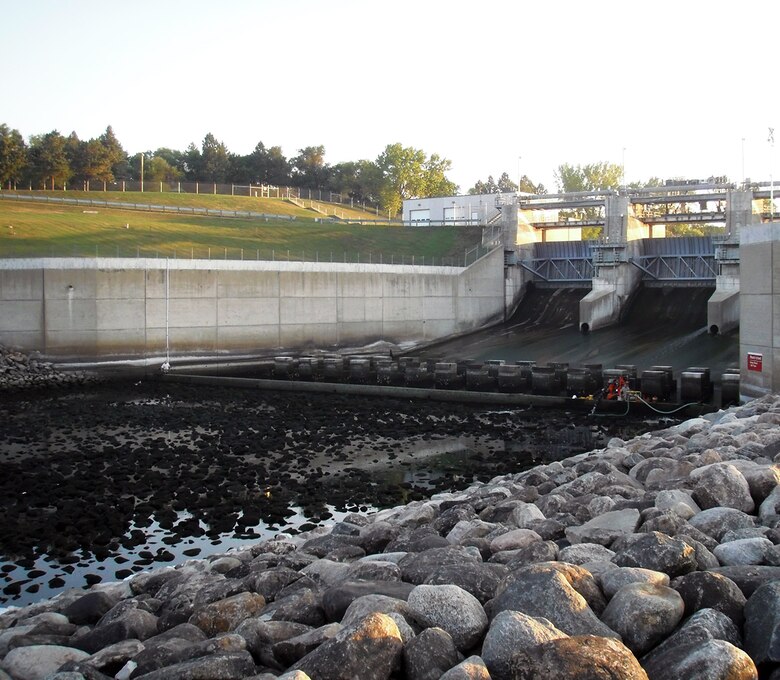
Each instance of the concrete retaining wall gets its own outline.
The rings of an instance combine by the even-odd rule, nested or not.
[[[390,265],[137,259],[72,259],[0,260],[0,343],[55,356],[159,355],[166,350],[166,306],[171,353],[223,353],[367,344],[379,340],[394,342],[427,342],[472,330],[503,317],[505,297],[503,251],[500,247],[467,268]]]
[[[743,399],[760,397],[780,390],[780,222],[756,223],[742,228],[740,236],[740,394]]]

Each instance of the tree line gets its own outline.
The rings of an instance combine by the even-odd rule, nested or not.
[[[67,184],[94,181],[114,182],[143,179],[149,182],[197,181],[219,183],[288,186],[325,190],[348,196],[357,202],[380,206],[384,210],[397,215],[404,199],[454,195],[459,187],[446,177],[452,163],[448,159],[397,143],[387,145],[375,160],[362,160],[330,164],[326,162],[324,145],[299,148],[297,155],[287,158],[279,147],[258,142],[251,153],[244,155],[233,153],[210,132],[205,136],[200,146],[191,143],[184,151],[164,147],[131,155],[125,151],[110,125],[97,139],[81,140],[74,131],[67,137],[56,131],[31,136],[26,141],[18,130],[0,123],[0,186],[9,188],[19,185],[40,189],[60,188]]]

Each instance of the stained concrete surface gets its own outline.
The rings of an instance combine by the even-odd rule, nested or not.
[[[549,362],[568,362],[572,367],[601,362],[606,369],[618,364],[634,364],[640,371],[654,365],[670,365],[678,372],[692,366],[709,366],[715,381],[726,368],[739,365],[739,329],[723,335],[710,336],[707,329],[707,301],[713,292],[712,288],[643,288],[639,290],[619,326],[582,334],[578,327],[579,302],[588,290],[577,288],[555,289],[535,288],[528,293],[511,319],[501,325],[427,348],[420,356],[479,360],[502,359],[507,361],[530,360],[541,364]]]

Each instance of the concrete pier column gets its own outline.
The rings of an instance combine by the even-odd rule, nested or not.
[[[628,196],[608,196],[605,200],[605,223],[603,235],[609,243],[626,243],[629,239],[628,231],[629,201]]]
[[[780,222],[758,223],[742,228],[740,236],[740,380],[740,398],[745,399],[756,398],[766,394],[780,391]]]
[[[505,293],[504,308],[505,319],[509,317],[517,307],[526,293],[528,284],[532,279],[532,275],[517,264],[518,260],[530,258],[533,251],[533,243],[539,240],[539,234],[530,223],[519,209],[516,200],[502,207],[502,241],[504,248],[504,289]]]
[[[594,274],[591,292],[580,301],[579,318],[580,330],[584,332],[613,325],[618,322],[624,305],[641,281],[641,271],[629,263],[629,258],[638,254],[639,242],[635,240],[649,236],[649,229],[635,218],[630,212],[629,197],[620,195],[607,197],[605,201],[605,222],[603,242],[594,248]]]
[[[716,244],[715,257],[717,269],[716,290],[708,301],[707,312],[707,323],[710,334],[725,333],[739,326],[740,310],[740,235],[743,228],[753,222],[753,191],[733,191],[728,192],[725,233],[723,240]]]

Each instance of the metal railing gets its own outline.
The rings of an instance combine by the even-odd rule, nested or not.
[[[103,243],[92,246],[81,246],[51,245],[33,253],[21,249],[15,253],[9,246],[7,241],[0,250],[0,259],[41,258],[117,258],[138,259],[142,258],[188,260],[324,263],[333,263],[412,266],[423,267],[447,267],[466,268],[494,249],[480,245],[457,254],[439,256],[374,252],[325,251],[311,251],[288,249],[248,248],[224,246],[158,247],[145,247],[114,243]]]
[[[174,193],[224,195],[268,198],[310,200],[321,202],[335,203],[380,214],[380,209],[376,203],[355,200],[346,195],[322,189],[263,184],[255,185],[244,185],[196,181],[160,181],[120,180],[109,182],[94,180],[90,181],[71,181],[59,185],[43,187],[35,190],[61,190],[82,191],[92,193],[116,192]],[[14,184],[13,191],[34,191],[33,186],[24,187]]]
[[[591,259],[586,257],[568,257],[566,258],[554,258],[534,259],[517,262],[522,267],[543,281],[548,282],[565,283],[582,282],[592,280],[595,269]]]
[[[78,198],[0,191],[0,199],[30,202],[34,201],[39,202],[81,206],[109,208],[149,212],[157,212],[229,218],[261,219],[267,221],[272,220],[295,221],[303,218],[293,215],[289,215],[238,210],[215,209],[187,206],[174,206],[161,204],[141,203],[90,198]],[[329,216],[322,205],[319,210],[299,199],[291,198],[289,201],[302,208],[311,207],[324,216],[320,217],[312,216],[313,221],[334,221],[338,220],[351,224],[401,224],[397,221],[384,219],[368,219],[346,216],[343,211],[332,210]]]

